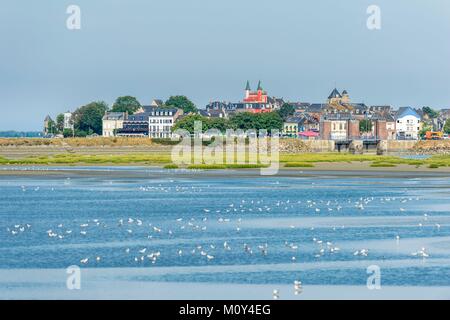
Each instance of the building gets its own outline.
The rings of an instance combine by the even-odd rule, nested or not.
[[[123,124],[127,119],[127,114],[123,112],[106,112],[102,119],[102,136],[105,137],[113,137],[117,135],[118,130],[123,128]]]
[[[300,133],[308,132],[312,132],[316,133],[319,132],[319,121],[313,117],[307,114],[297,113],[292,116],[293,117],[289,117],[284,121],[283,128],[283,135],[290,137],[298,137]]]
[[[303,118],[299,117],[291,116],[293,117],[289,117],[284,121],[283,126],[283,136],[290,137],[297,137],[299,132],[299,125]]]
[[[256,91],[252,91],[250,85],[249,81],[247,81],[247,84],[245,90],[245,97],[243,100],[244,103],[250,103],[248,104],[257,103],[267,103],[268,101],[268,96],[266,91],[264,91],[261,85],[261,81],[258,82],[258,86]]]
[[[47,115],[44,120],[44,129],[43,131],[44,135],[50,135],[55,133],[54,130],[54,122],[52,118],[48,115]]]
[[[397,112],[395,117],[396,123],[396,135],[397,139],[402,140],[417,140],[419,137],[419,132],[421,129],[422,125],[421,121],[421,117],[413,108],[409,107],[401,107]]]
[[[359,121],[350,113],[337,113],[333,114],[327,114],[322,116],[320,123],[320,135],[322,140],[331,140],[344,141],[356,139],[360,139]]]
[[[116,136],[137,137],[149,137],[149,114],[148,107],[144,107],[145,110],[143,112],[139,112],[132,115],[128,115],[127,119],[123,120],[123,127],[116,130]]]
[[[227,118],[228,116],[228,114],[226,110],[224,109],[208,109],[204,110],[199,110],[199,114],[202,116],[210,118]]]
[[[328,97],[327,103],[331,105],[335,104],[337,105],[341,105],[350,103],[350,98],[348,93],[345,89],[342,93],[342,95],[335,87]]]
[[[380,140],[396,140],[396,126],[395,119],[388,112],[387,114],[378,112],[372,114],[368,116],[367,120],[371,121],[372,125],[371,132],[366,135],[366,138]]]
[[[284,104],[284,100],[280,98],[269,97],[266,91],[262,88],[261,81],[258,82],[258,86],[256,91],[252,91],[250,85],[249,81],[247,81],[245,91],[245,95],[243,101],[238,103],[232,104],[233,108],[238,112],[246,112],[257,113],[272,112],[272,111],[280,108]]]
[[[63,114],[64,118],[63,130],[64,129],[68,129],[73,130],[74,126],[74,124],[72,122],[72,113],[68,111]]]
[[[149,127],[148,131],[151,138],[163,138],[167,139],[172,137],[172,129],[175,124],[177,120],[183,113],[182,109],[172,108],[151,108],[149,111],[149,116],[148,121]]]

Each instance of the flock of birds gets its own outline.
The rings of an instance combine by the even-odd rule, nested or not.
[[[173,238],[181,232],[205,232],[211,227],[218,227],[213,223],[233,225],[230,229],[239,234],[243,229],[241,217],[247,214],[263,214],[273,212],[277,213],[290,210],[298,210],[300,206],[303,212],[318,215],[325,213],[331,216],[335,210],[337,212],[350,208],[363,211],[375,201],[381,204],[400,203],[400,205],[413,201],[419,200],[419,198],[387,197],[362,197],[356,200],[352,199],[319,200],[305,200],[301,201],[279,200],[272,202],[261,200],[243,200],[226,205],[220,209],[204,208],[194,217],[180,217],[173,221],[165,221],[158,225],[146,222],[142,219],[132,217],[119,219],[114,222],[110,220],[104,221],[97,219],[88,220],[75,226],[69,223],[72,227],[68,227],[63,222],[45,231],[48,238],[63,241],[68,238],[74,238],[78,236],[87,239],[89,235],[95,232],[95,228],[106,230],[117,228],[129,236],[144,234],[148,240],[159,239],[166,237]],[[230,251],[234,250],[235,244],[233,233],[229,233],[229,238],[222,243],[198,244],[189,249],[183,248],[176,249],[176,255],[180,257],[187,255],[198,256],[206,262],[212,262],[216,257],[218,250]],[[136,248],[124,248],[124,254],[132,256],[130,260],[140,264],[147,262],[154,264],[164,255],[169,254],[162,249],[150,249],[153,245],[149,241],[149,245]],[[314,257],[318,259],[327,254],[338,254],[343,250],[334,243],[314,237],[311,243],[315,246]],[[146,192],[184,192],[201,191],[201,187],[185,186],[165,187],[160,185],[149,187],[140,187],[139,190]],[[243,243],[241,251],[248,255],[259,254],[266,257],[269,253],[269,244],[266,242],[258,244]],[[34,232],[30,223],[16,224],[6,229],[9,235],[16,237],[24,233]],[[300,244],[285,240],[284,246],[288,251],[292,252],[291,261],[296,262]],[[83,265],[94,263],[98,264],[105,258],[100,255],[80,257],[79,262]],[[369,248],[356,248],[352,256],[365,257],[369,256]],[[425,247],[410,254],[413,256],[427,258],[431,256]],[[423,228],[427,223],[429,215],[424,214],[422,219],[418,226]],[[332,230],[343,229],[346,226],[334,226]],[[398,235],[394,238],[399,242],[401,237]],[[404,208],[400,206],[399,211],[404,212]],[[27,191],[26,187],[22,186],[22,191]],[[436,228],[440,229],[440,224],[435,224]],[[295,225],[289,225],[290,228],[295,229]],[[33,191],[40,191],[37,186]],[[311,226],[311,231],[316,230]],[[202,236],[196,236],[199,240]]]
[[[247,238],[241,237],[245,232],[246,224],[243,224],[243,218],[251,218],[272,213],[280,214],[289,213],[293,210],[304,213],[308,216],[331,216],[342,211],[345,215],[348,209],[364,212],[368,208],[383,205],[388,205],[400,214],[405,212],[406,203],[421,200],[417,197],[362,197],[355,199],[316,200],[312,199],[295,201],[289,200],[240,200],[220,207],[197,209],[197,214],[188,217],[184,216],[174,219],[163,221],[157,224],[147,222],[142,218],[131,217],[116,219],[93,219],[82,222],[78,221],[62,222],[46,228],[45,232],[33,227],[31,223],[18,223],[6,228],[8,235],[15,237],[34,232],[44,235],[50,240],[76,242],[90,240],[90,236],[99,232],[105,232],[113,230],[115,235],[120,234],[120,239],[139,239],[144,243],[148,240],[148,245],[121,247],[121,254],[128,257],[128,260],[138,266],[155,265],[161,257],[198,257],[206,263],[211,263],[219,256],[223,259],[225,251],[250,256],[268,256],[272,250],[276,251],[283,247],[293,263],[298,261],[302,246],[312,246],[313,258],[318,259],[327,255],[341,254],[343,250],[332,241],[322,239],[317,236],[323,228],[317,229],[310,227],[310,231],[317,233],[308,243],[297,243],[292,240],[269,244],[269,242],[257,243],[251,237],[242,244]],[[138,189],[142,192],[181,193],[201,193],[204,188],[193,186],[159,186],[142,186]],[[152,243],[152,239],[177,239],[182,242],[184,235],[190,235],[190,240],[199,243],[189,247],[185,244],[171,252]],[[202,243],[202,233],[218,227],[228,230],[226,240],[217,240],[212,243]],[[102,261],[107,260],[108,256],[99,252],[97,254],[87,255],[78,257],[78,262],[84,266],[101,266]],[[433,226],[429,222],[429,213],[424,215],[415,225],[421,228],[430,226],[440,230],[441,225],[436,222]],[[369,248],[354,248],[352,252],[346,253],[355,257],[364,258],[369,256]],[[414,257],[429,258],[430,254],[424,246],[410,254]],[[294,294],[299,295],[303,292],[302,281],[294,280]],[[22,192],[34,191],[39,192],[39,187],[30,188],[22,186]],[[273,292],[273,299],[280,299],[280,291],[276,288]],[[334,231],[345,229],[345,225],[330,227]],[[295,225],[284,226],[291,229],[301,228]],[[400,243],[400,235],[395,235],[395,240]]]

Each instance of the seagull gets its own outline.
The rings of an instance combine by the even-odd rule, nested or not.
[[[425,248],[423,247],[422,246],[421,250],[420,250],[411,254],[414,256],[417,256],[425,258],[429,257],[429,254],[427,253]]]
[[[274,291],[273,289],[273,299],[275,300],[279,299],[279,292],[276,288]]]

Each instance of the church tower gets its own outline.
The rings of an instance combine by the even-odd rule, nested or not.
[[[250,95],[251,89],[249,81],[248,80],[246,85],[245,92],[245,98],[248,99]]]

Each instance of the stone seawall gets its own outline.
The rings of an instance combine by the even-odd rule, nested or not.
[[[285,153],[291,153],[314,152],[333,152],[335,149],[335,142],[331,140],[311,140],[289,139],[280,139],[280,152]]]
[[[409,152],[413,151],[414,146],[418,143],[414,140],[387,140],[386,143],[387,152]]]

